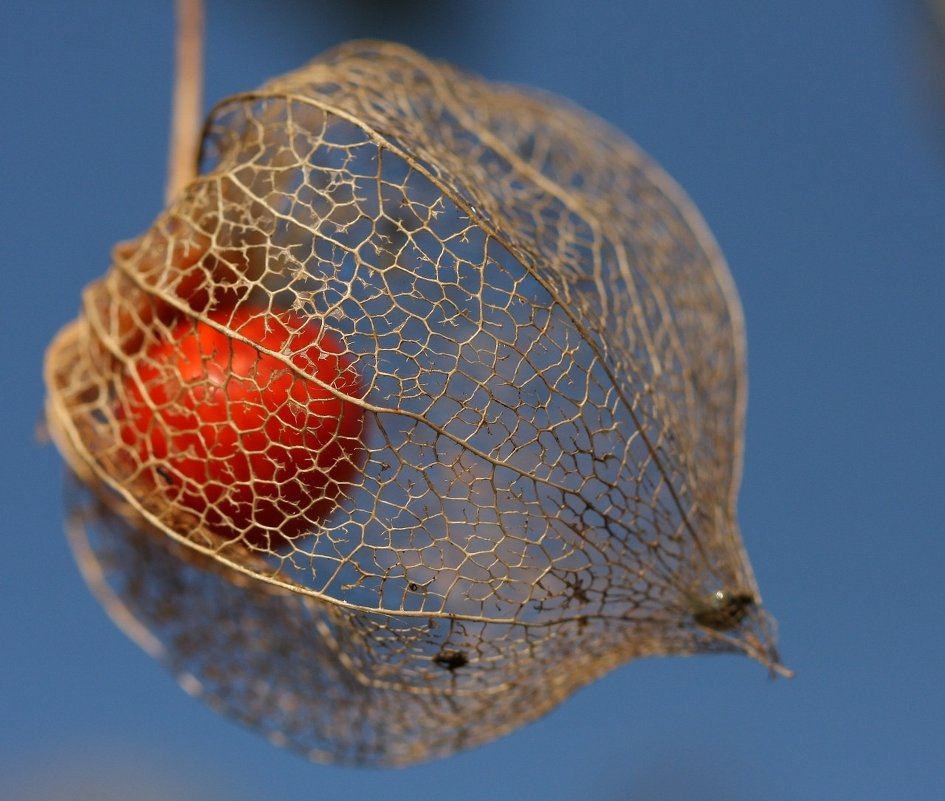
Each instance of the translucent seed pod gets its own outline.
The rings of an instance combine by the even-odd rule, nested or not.
[[[501,735],[551,709],[576,689],[631,658],[739,650],[783,672],[736,522],[745,404],[745,346],[741,311],[729,273],[700,217],[673,182],[620,133],[560,99],[489,83],[396,45],[358,41],[330,51],[305,67],[217,105],[204,129],[200,173],[140,239],[117,248],[110,272],[87,290],[82,313],[52,344],[47,358],[48,416],[56,440],[84,487],[75,493],[72,540],[87,578],[121,625],[217,708],[316,760],[400,765],[451,753]],[[227,486],[188,504],[156,479],[162,457],[120,435],[133,377],[183,321],[235,338],[363,416],[363,423],[333,435],[355,443],[331,457],[358,465],[324,492],[309,483],[281,496],[285,526],[221,504]],[[303,347],[286,338],[276,350],[241,334],[234,321],[267,316],[303,321],[331,339],[357,383],[335,383],[305,365]],[[173,426],[174,417],[155,413],[153,425]]]

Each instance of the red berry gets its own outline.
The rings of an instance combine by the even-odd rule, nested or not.
[[[344,493],[355,484],[366,454],[363,443],[364,413],[359,405],[318,384],[319,380],[349,398],[363,398],[363,386],[339,340],[294,313],[242,308],[210,311],[209,319],[255,344],[247,344],[202,322],[184,319],[177,323],[168,339],[153,345],[135,357],[135,368],[127,371],[119,413],[121,439],[143,466],[141,476],[172,504],[194,514],[202,527],[227,541],[240,537],[251,548],[277,550],[304,535],[336,508]],[[259,347],[283,354],[301,373],[294,371],[282,360],[261,352]]]

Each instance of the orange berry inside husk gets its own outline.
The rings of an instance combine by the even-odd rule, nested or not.
[[[121,440],[142,469],[137,473],[161,504],[165,503],[192,514],[196,526],[227,542],[238,539],[255,550],[279,550],[309,532],[332,513],[357,481],[365,460],[363,408],[356,401],[363,397],[363,386],[339,338],[294,313],[241,307],[211,311],[207,318],[224,329],[187,318],[175,323],[167,338],[142,350],[127,371],[118,410]]]

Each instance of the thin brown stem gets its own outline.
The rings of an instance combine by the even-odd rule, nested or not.
[[[165,200],[169,204],[182,188],[192,180],[196,173],[196,157],[201,120],[203,72],[203,0],[176,0],[175,73],[171,131]]]

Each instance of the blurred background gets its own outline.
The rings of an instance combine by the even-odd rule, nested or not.
[[[701,209],[730,263],[745,307],[749,334],[750,394],[746,465],[740,507],[744,536],[767,605],[780,622],[782,655],[798,677],[772,682],[760,666],[737,656],[645,660],[627,665],[584,690],[545,718],[497,742],[447,760],[393,772],[312,765],[213,714],[116,629],[84,588],[62,535],[63,462],[35,437],[42,410],[41,354],[56,330],[75,315],[82,286],[106,270],[111,244],[142,232],[162,206],[169,113],[173,26],[170,2],[91,0],[80,4],[6,0],[0,13],[0,225],[0,264],[7,287],[0,324],[6,374],[0,388],[4,441],[0,462],[3,558],[0,581],[0,800],[23,801],[364,798],[665,800],[940,799],[945,796],[945,419],[945,13],[936,0],[796,0],[792,3],[606,2],[559,0],[402,2],[375,0],[211,0],[208,11],[207,102],[252,87],[345,39],[372,36],[398,40],[492,78],[534,85],[569,97],[624,130],[673,175]]]

